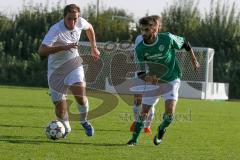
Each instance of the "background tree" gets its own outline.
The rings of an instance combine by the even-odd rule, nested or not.
[[[215,49],[214,64],[214,81],[221,82],[225,82],[230,84],[230,98],[240,98],[240,39],[240,11],[236,10],[235,3],[230,6],[222,4],[220,0],[216,1],[212,0],[210,12],[206,12],[204,16],[201,15],[197,7],[198,3],[196,3],[192,0],[181,0],[175,2],[164,10],[161,14],[163,22],[163,31],[168,31],[186,37],[191,42],[193,46],[208,47]],[[63,9],[58,2],[57,7],[49,10],[47,5],[43,7],[41,4],[24,6],[22,10],[16,15],[10,18],[0,12],[0,84],[13,85],[42,86],[47,86],[46,71],[47,64],[47,59],[39,57],[37,53],[38,48],[44,36],[52,25],[63,18]],[[116,8],[101,9],[97,17],[95,5],[90,5],[82,10],[82,17],[86,18],[95,28],[96,36],[98,42],[104,42],[109,41],[118,42],[124,40],[129,40],[133,42],[137,34],[139,34],[139,29],[136,31],[131,29],[129,22],[133,22],[134,18],[131,14],[128,14],[125,10]],[[84,33],[81,40],[88,40]]]
[[[162,14],[163,26],[163,30],[187,37],[191,42],[193,46],[213,48],[215,50],[214,61],[214,81],[219,82],[223,82],[231,84],[229,89],[230,93],[230,98],[240,98],[240,90],[238,89],[240,86],[240,72],[239,68],[240,60],[240,18],[240,12],[236,10],[235,2],[230,6],[222,4],[220,0],[216,1],[212,0],[211,5],[210,11],[205,13],[204,17],[201,17],[198,10],[197,5],[193,3],[193,0],[180,0],[182,1],[177,1],[172,5],[164,10]]]
[[[163,11],[161,15],[163,24],[162,29],[162,31],[165,31],[170,32],[174,34],[181,35],[187,38],[194,45],[197,38],[195,32],[197,31],[201,24],[201,18],[200,13],[197,7],[198,3],[199,2],[195,3],[194,2],[193,0],[182,0],[178,1],[176,0],[175,2]]]
[[[88,6],[84,11],[82,15],[83,17],[87,18],[89,22],[93,25],[97,39],[98,42],[102,42],[111,41],[116,42],[120,40],[133,40],[132,36],[136,34],[136,32],[132,33],[134,32],[130,29],[129,23],[134,21],[133,20],[133,16],[126,13],[126,11],[122,9],[114,8],[109,8],[105,10],[100,10],[97,17],[96,11],[96,6],[94,5],[88,5]],[[86,40],[86,36],[84,36],[83,39]]]
[[[237,88],[240,88],[240,71],[239,69],[240,59],[240,12],[236,9],[235,2],[230,6],[223,4],[221,6],[221,1],[217,1],[211,0],[211,7],[210,12],[205,14],[205,19],[202,21],[200,29],[196,32],[198,39],[198,46],[204,46],[214,48],[215,52],[214,61],[214,80],[218,82],[225,82],[230,84],[230,98],[240,98],[240,90]]]

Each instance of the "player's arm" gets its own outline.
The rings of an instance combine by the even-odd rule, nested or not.
[[[78,47],[76,43],[70,43],[66,45],[62,44],[64,45],[54,46],[54,43],[56,43],[58,38],[59,32],[58,27],[55,25],[51,27],[48,32],[45,36],[38,50],[39,55],[43,56],[47,56],[51,54],[54,54],[60,51],[66,50],[70,50],[72,48],[76,48]]]
[[[135,56],[136,56],[135,60],[137,65],[138,65],[138,69],[140,70],[137,71],[137,75],[139,78],[143,76],[146,76],[147,71],[146,70],[145,60],[142,53],[139,51],[135,49]]]
[[[73,43],[63,46],[48,46],[44,44],[41,44],[38,50],[39,55],[43,56],[47,56],[51,54],[54,54],[60,51],[66,50],[70,50],[72,48],[76,48],[79,46],[75,43]]]
[[[190,44],[187,40],[185,40],[182,47],[183,48],[187,51],[189,52],[192,64],[194,70],[197,70],[200,66],[200,64],[198,62],[196,57]]]
[[[97,48],[95,34],[94,30],[91,24],[90,26],[86,31],[87,36],[90,42],[92,50],[92,55],[95,60],[98,60],[100,57],[100,53],[98,49]]]
[[[181,49],[185,48],[184,49],[189,52],[191,59],[191,60],[193,67],[194,70],[198,69],[200,66],[191,47],[190,43],[184,38],[179,36],[174,35],[170,33],[169,32],[169,36],[171,39],[173,48],[177,49]]]

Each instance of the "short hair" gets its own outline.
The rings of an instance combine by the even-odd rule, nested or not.
[[[151,15],[151,16],[157,24],[158,21],[161,25],[161,20],[160,16],[156,15]]]
[[[64,9],[64,17],[69,13],[80,13],[80,7],[79,7],[75,4],[68,4],[70,5],[66,5]]]
[[[162,21],[160,17],[161,16],[155,15],[151,15],[151,16],[154,20],[156,24],[158,24],[158,26],[157,26],[158,28],[158,32],[160,30],[162,25]]]
[[[139,24],[142,25],[147,26],[145,25],[149,26],[152,26],[156,24],[156,22],[152,16],[146,16],[144,17],[143,17],[139,20]]]

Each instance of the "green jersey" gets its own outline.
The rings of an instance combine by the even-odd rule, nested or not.
[[[162,80],[168,82],[174,80],[178,78],[181,78],[182,74],[182,73],[175,55],[175,49],[181,49],[184,43],[185,39],[182,37],[177,36],[170,33],[158,33],[156,41],[152,44],[145,44],[143,40],[144,39],[136,41],[135,48],[136,55],[140,65],[145,63],[148,65],[149,75],[155,75]]]

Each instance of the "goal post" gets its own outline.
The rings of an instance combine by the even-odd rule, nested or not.
[[[97,43],[98,48],[101,52],[101,56],[100,63],[98,67],[90,67],[88,66],[94,66],[94,64],[89,62],[92,57],[90,56],[91,48],[89,42],[79,42],[79,50],[80,54],[83,59],[87,85],[88,87],[100,90],[104,90],[108,92],[116,93],[116,89],[115,91],[113,87],[124,82],[124,78],[132,78],[136,75],[134,73],[138,70],[136,65],[134,61],[134,53],[133,44],[126,41],[125,42],[119,43],[108,42],[102,43]],[[229,84],[225,83],[217,83],[213,82],[213,69],[214,49],[210,48],[197,47],[193,47],[194,52],[201,66],[197,71],[193,71],[191,63],[189,54],[184,50],[177,50],[176,53],[177,60],[182,70],[181,86],[179,90],[179,97],[187,98],[208,99],[220,99],[224,100],[228,99],[228,92]],[[95,72],[91,69],[95,68]],[[84,63],[87,61],[88,63]]]

